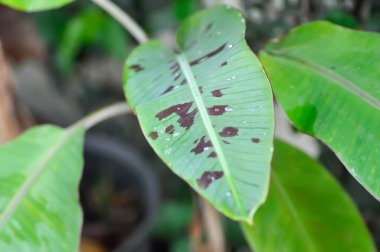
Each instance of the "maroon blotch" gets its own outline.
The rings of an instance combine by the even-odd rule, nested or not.
[[[204,32],[206,33],[211,29],[212,25],[212,23],[209,23],[206,28]]]
[[[212,91],[212,95],[215,97],[222,97],[224,95],[221,91],[221,89],[217,89],[217,90]]]
[[[212,151],[214,152],[212,152],[207,156],[210,158],[215,158],[217,156],[216,152]]]
[[[185,79],[183,79],[180,84],[180,85],[184,85],[187,84],[187,80]]]
[[[190,66],[193,66],[200,63],[205,60],[214,56],[221,52],[225,47],[226,45],[226,43],[224,44],[218,48],[203,56],[197,59],[190,62]]]
[[[180,125],[182,127],[186,129],[187,130],[194,124],[194,120],[195,116],[198,111],[197,107],[196,109],[195,109],[191,112],[180,117],[177,121]]]
[[[158,136],[157,132],[153,131],[149,134],[149,137],[153,140],[157,139]]]
[[[165,129],[165,132],[168,134],[173,134],[174,132],[174,127],[175,126],[171,125],[169,126]]]
[[[207,187],[214,181],[221,178],[224,174],[223,171],[215,171],[211,172],[207,171],[202,174],[201,178],[197,179],[197,184],[203,189],[209,188]]]
[[[208,108],[207,109],[208,114],[211,115],[222,115],[226,112],[225,108],[229,106],[227,105],[215,105],[215,106]]]
[[[253,138],[251,139],[253,143],[259,143],[260,141],[260,139],[258,138]]]
[[[128,67],[136,72],[139,72],[145,69],[140,65],[138,64],[135,64]]]
[[[200,140],[198,144],[196,145],[197,146],[190,151],[196,153],[194,154],[199,154],[203,152],[205,148],[212,147],[212,144],[210,140],[209,141],[205,141],[205,136],[203,136]]]
[[[172,85],[168,87],[162,94],[162,95],[168,93],[174,89],[174,86]]]
[[[219,67],[227,65],[227,61],[225,61],[219,65],[221,66]]]
[[[165,118],[174,113],[175,113],[180,116],[184,116],[189,110],[191,107],[193,102],[190,102],[186,103],[174,105],[156,114],[156,119],[157,117],[160,121],[161,120]]]
[[[226,127],[220,132],[218,133],[223,137],[232,137],[236,136],[238,132],[238,128],[232,127]]]

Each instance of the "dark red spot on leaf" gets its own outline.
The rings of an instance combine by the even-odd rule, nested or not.
[[[221,115],[225,113],[227,111],[225,110],[228,105],[215,105],[215,106],[208,108],[207,109],[208,114],[211,115]]]
[[[221,91],[221,89],[217,89],[217,90],[212,91],[212,95],[215,97],[222,97],[224,95]]]
[[[225,47],[226,45],[226,43],[224,44],[218,48],[199,58],[190,62],[190,66],[193,66],[202,62],[205,60],[214,56],[221,52]]]
[[[172,85],[168,87],[162,94],[162,95],[168,93],[174,89],[174,86]]]
[[[189,110],[191,107],[193,102],[190,102],[186,103],[174,105],[156,114],[156,119],[157,117],[160,121],[161,120],[169,116],[174,113],[175,113],[180,116],[184,116]]]
[[[223,171],[215,171],[211,172],[207,171],[202,174],[201,178],[197,179],[197,183],[202,189],[206,189],[213,181],[220,179],[224,175]]]
[[[227,61],[224,61],[224,62],[220,64],[220,66],[224,66],[227,65]]]
[[[223,137],[232,137],[236,136],[238,132],[238,128],[232,127],[226,127],[220,132],[218,133]]]
[[[169,126],[165,129],[165,132],[168,134],[173,134],[174,132],[174,127],[175,126],[171,125]]]
[[[156,119],[157,117],[160,121],[161,120],[169,116],[174,113],[178,115],[180,117],[177,121],[180,125],[182,127],[188,129],[193,125],[195,116],[198,111],[198,109],[194,109],[193,111],[189,113],[189,109],[191,108],[193,102],[188,102],[190,103],[186,103],[174,105],[156,114]]]
[[[199,154],[203,152],[206,148],[212,147],[212,145],[211,141],[205,141],[205,136],[203,136],[200,140],[196,147],[191,150],[191,152],[194,152],[195,154]]]
[[[217,156],[216,152],[212,151],[214,152],[212,152],[207,156],[210,158],[215,158]]]
[[[211,29],[212,25],[212,23],[209,23],[206,28],[204,32],[206,33]]]
[[[128,67],[136,72],[139,72],[145,69],[140,65],[138,64],[133,64],[135,65],[130,65],[132,66]]]
[[[158,136],[157,132],[153,131],[149,134],[149,137],[153,140],[157,139]]]
[[[260,141],[260,139],[258,138],[253,138],[251,139],[253,143],[259,143]]]
[[[187,80],[185,79],[183,79],[180,84],[180,85],[184,85],[187,84]]]

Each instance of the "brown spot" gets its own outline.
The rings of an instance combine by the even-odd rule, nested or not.
[[[199,109],[195,108],[192,112],[188,112],[191,107],[193,102],[188,102],[190,103],[186,103],[174,105],[156,114],[156,119],[157,117],[160,121],[161,120],[169,116],[174,113],[175,113],[180,117],[177,121],[180,125],[182,127],[188,129],[193,125],[195,116]]]
[[[253,143],[259,143],[260,141],[260,139],[258,138],[253,138],[251,139]]]
[[[174,127],[175,126],[171,125],[169,126],[165,129],[165,132],[168,134],[173,134],[174,132]]]
[[[205,33],[206,33],[211,29],[212,25],[212,23],[209,23],[206,28],[204,32]]]
[[[217,156],[216,152],[212,151],[214,152],[212,152],[207,156],[210,158],[215,158]]]
[[[194,152],[195,154],[199,154],[203,152],[206,148],[212,147],[212,145],[211,141],[207,141],[206,143],[205,138],[205,136],[203,136],[200,140],[196,147],[191,150],[191,152]]]
[[[187,84],[187,80],[185,79],[183,79],[180,84],[180,85],[184,85]]]
[[[186,128],[187,131],[192,125],[193,125],[195,116],[198,111],[197,107],[196,109],[177,120],[181,127]]]
[[[135,64],[128,67],[136,72],[139,72],[145,69],[140,65],[138,64]]]
[[[227,61],[225,61],[219,65],[221,66],[219,67],[227,65]]]
[[[225,140],[221,140],[226,144],[230,144],[231,143]]]
[[[170,68],[171,69],[179,68],[179,66],[178,62],[174,63]]]
[[[217,89],[217,90],[212,91],[212,95],[215,97],[222,97],[224,95],[221,91],[221,89]]]
[[[222,115],[226,112],[225,108],[229,106],[227,105],[215,105],[215,106],[208,108],[207,109],[208,114],[211,115]]]
[[[168,87],[161,95],[168,93],[174,89],[174,86],[172,85]]]
[[[236,136],[238,132],[238,128],[232,127],[226,127],[220,132],[218,133],[223,137],[232,137]]]
[[[197,59],[190,62],[190,66],[193,66],[202,62],[205,60],[214,56],[221,52],[225,47],[226,45],[226,43],[224,44],[218,48],[203,56]]]
[[[207,187],[214,181],[223,177],[224,173],[223,171],[215,171],[211,172],[207,171],[202,174],[201,178],[200,178],[196,180],[198,185],[203,189],[209,188]]]
[[[158,136],[157,132],[153,131],[149,134],[149,137],[153,140],[157,139]]]

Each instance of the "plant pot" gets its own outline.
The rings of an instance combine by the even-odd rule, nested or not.
[[[150,233],[158,207],[158,186],[149,166],[130,146],[118,143],[104,136],[90,135],[86,137],[85,146],[85,164],[83,176],[80,186],[81,200],[84,216],[84,223],[82,235],[84,241],[91,241],[103,251],[124,252],[149,251],[148,241]]]

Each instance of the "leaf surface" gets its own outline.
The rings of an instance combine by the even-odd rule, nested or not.
[[[373,195],[378,199],[380,198],[380,62],[380,38],[379,34],[351,30],[324,22],[315,22],[296,28],[281,40],[271,44],[259,55],[272,82],[275,94],[291,121],[301,130],[320,139],[328,145],[338,156],[352,175]]]
[[[370,235],[358,211],[351,200],[334,178],[317,162],[295,148],[281,141],[275,141],[275,150],[272,165],[272,174],[270,191],[266,202],[257,212],[254,218],[254,226],[242,225],[243,230],[247,239],[254,251],[261,252],[275,252],[292,251],[315,252],[336,251],[349,252],[364,251],[368,252],[376,250]]]
[[[245,42],[245,22],[239,11],[226,6],[220,6],[198,13],[185,20],[178,32],[177,37],[179,52],[175,54],[158,41],[151,41],[135,49],[127,60],[125,67],[125,93],[130,106],[136,112],[145,136],[156,152],[176,174],[180,176],[219,210],[232,219],[250,221],[257,207],[265,201],[268,188],[274,124],[273,101],[270,85],[262,67]]]
[[[80,128],[74,128],[67,130],[51,126],[39,126],[28,131],[15,140],[8,144],[0,147],[0,251],[21,251],[25,252],[46,251],[55,251],[60,252],[77,251],[79,246],[79,238],[82,221],[82,215],[78,201],[78,185],[82,170],[82,150],[84,129]]]
[[[29,12],[35,11],[39,11],[53,9],[58,8],[69,3],[73,2],[75,0],[0,0],[0,3],[21,11],[31,11]]]

